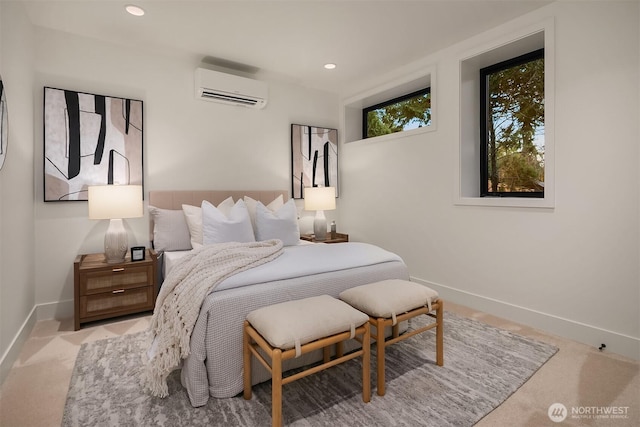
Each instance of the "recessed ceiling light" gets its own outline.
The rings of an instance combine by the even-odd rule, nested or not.
[[[143,16],[145,13],[145,11],[141,8],[137,6],[133,5],[127,5],[125,8],[128,13],[135,16]]]
[[[334,69],[336,68],[336,64],[334,63],[328,63],[324,65],[325,70],[326,69],[330,69],[328,70]]]

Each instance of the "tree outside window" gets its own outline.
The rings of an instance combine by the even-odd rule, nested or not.
[[[544,197],[544,48],[491,66],[480,70],[481,87],[481,196]]]
[[[429,126],[431,122],[431,103],[430,88],[427,88],[363,109],[363,138],[369,138],[414,129],[425,126]]]

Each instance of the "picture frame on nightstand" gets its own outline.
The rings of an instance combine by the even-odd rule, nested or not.
[[[137,261],[141,261],[145,260],[145,257],[146,247],[142,246],[135,246],[131,248],[131,261],[135,262]]]

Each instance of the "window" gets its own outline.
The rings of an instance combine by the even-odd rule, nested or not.
[[[480,196],[532,197],[544,198],[545,166],[545,149],[544,116],[545,112],[544,79],[544,48],[480,69]]]
[[[430,88],[425,88],[418,91],[377,104],[363,109],[363,139],[373,137],[419,128],[431,125],[431,95]]]

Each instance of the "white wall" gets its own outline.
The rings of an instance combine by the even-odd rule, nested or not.
[[[0,382],[4,379],[35,319],[33,312],[35,300],[34,272],[36,261],[34,253],[33,213],[34,185],[33,171],[34,157],[33,117],[34,101],[32,86],[33,42],[31,27],[21,5],[11,2],[0,2],[0,73],[5,86],[8,111],[8,146],[4,165],[0,174]]]
[[[399,253],[406,260],[413,278],[437,289],[446,298],[598,346],[602,342],[612,351],[640,358],[639,277],[639,130],[639,36],[638,3],[590,2],[559,2],[398,70],[395,77],[435,64],[437,68],[437,131],[409,137],[347,143],[341,147],[342,201],[339,220],[353,238],[374,242]],[[459,140],[460,116],[459,83],[461,54],[487,42],[507,43],[509,33],[549,18],[555,18],[555,130],[555,209],[454,206],[454,149]],[[345,96],[346,100],[376,85],[375,81]],[[379,82],[385,82],[394,76],[381,76]]]
[[[42,105],[42,86],[49,86],[108,95],[140,99],[144,101],[144,178],[145,192],[156,189],[290,189],[290,123],[316,124],[320,126],[337,127],[338,96],[332,94],[271,81],[269,102],[265,110],[254,110],[195,100],[193,73],[201,58],[138,51],[134,46],[129,48],[38,28],[36,32],[36,75],[34,88],[38,105]],[[102,252],[102,239],[108,222],[88,220],[86,202],[43,202],[43,180],[42,169],[36,160],[35,174],[36,180],[36,303],[50,306],[51,315],[70,315],[73,293],[73,260],[78,253]],[[148,245],[148,219],[124,220],[130,230],[130,244]],[[43,146],[37,142],[35,156],[37,160],[42,158]],[[42,127],[35,126],[36,141],[42,141]],[[36,107],[36,123],[42,123],[42,110]]]

